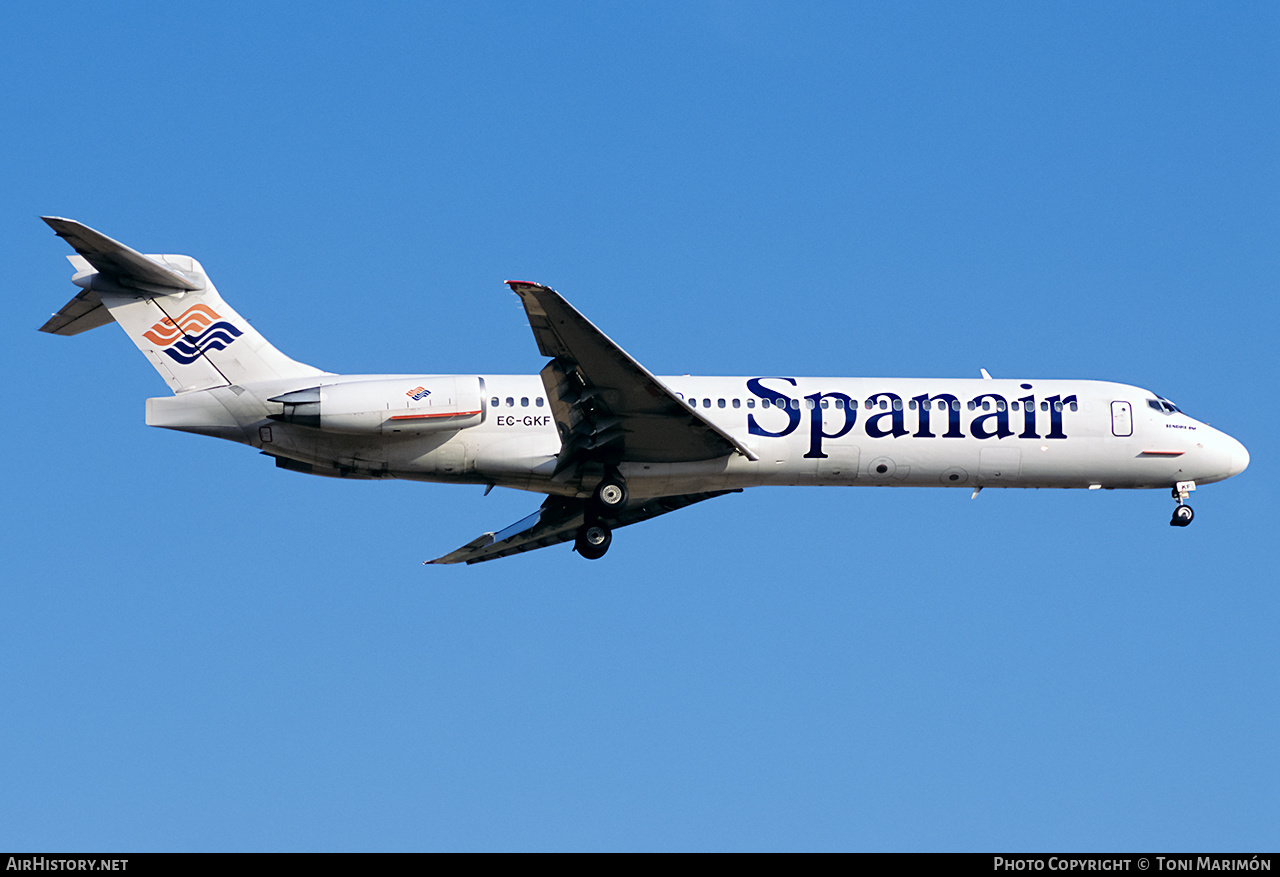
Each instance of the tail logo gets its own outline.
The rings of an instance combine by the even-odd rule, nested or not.
[[[165,318],[152,326],[143,337],[162,348],[164,353],[180,364],[186,365],[192,363],[204,352],[211,350],[224,350],[244,333],[205,304],[195,304],[175,319]]]

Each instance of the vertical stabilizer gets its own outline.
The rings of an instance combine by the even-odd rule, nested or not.
[[[40,329],[55,334],[74,334],[116,321],[176,393],[275,379],[324,375],[323,371],[298,362],[281,353],[222,299],[197,260],[187,256],[142,254],[76,221],[53,217],[41,217],[76,250],[77,256],[68,257],[77,271],[72,282],[83,289]]]

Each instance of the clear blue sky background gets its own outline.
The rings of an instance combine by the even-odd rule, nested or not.
[[[1275,559],[1280,12],[1274,4],[410,3],[354,7],[259,4],[23,4],[4,13],[1,235],[10,315],[4,331],[6,499],[0,615],[0,848],[35,850],[1273,850],[1280,845],[1280,601]],[[1245,442],[1254,462],[1242,477],[1198,491],[1194,526],[1171,529],[1168,493],[847,489],[753,489],[619,532],[607,559],[590,564],[563,547],[471,568],[421,567],[422,562],[532,512],[538,496],[442,485],[337,482],[280,471],[245,447],[144,426],[142,400],[168,391],[115,326],[67,339],[35,331],[72,293],[66,247],[36,216],[72,216],[142,250],[199,257],[225,297],[287,354],[335,372],[536,372],[543,363],[506,277],[549,283],[656,373],[1079,377],[1147,385]]]

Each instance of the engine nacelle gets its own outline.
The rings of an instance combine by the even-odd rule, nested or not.
[[[325,384],[273,397],[267,401],[283,404],[283,412],[268,416],[280,422],[316,428],[326,431],[351,434],[419,434],[463,429],[481,423],[484,416],[479,377],[431,376],[410,376]]]

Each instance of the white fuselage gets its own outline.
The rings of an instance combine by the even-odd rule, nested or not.
[[[335,375],[285,356],[221,298],[198,261],[188,256],[140,253],[75,220],[49,216],[42,219],[75,249],[73,283],[81,290],[40,328],[50,334],[75,335],[115,321],[176,395],[147,400],[147,424],[233,440],[257,447],[284,468],[323,476],[476,483],[548,494],[538,511],[501,531],[488,532],[430,563],[483,562],[572,540],[579,554],[597,560],[608,550],[612,531],[728,492],[759,485],[850,485],[959,487],[1116,488],[1170,488],[1177,503],[1170,525],[1187,526],[1194,514],[1185,501],[1196,485],[1226,479],[1246,468],[1250,455],[1236,439],[1184,415],[1169,401],[1139,387],[1095,381],[972,379],[733,377],[656,377],[550,287],[526,281],[506,281],[519,298],[544,365],[538,375]]]
[[[660,496],[766,485],[841,485],[1084,488],[1169,488],[1182,481],[1215,482],[1244,470],[1249,454],[1233,437],[1184,415],[1149,390],[1100,381],[877,378],[707,377],[684,376],[659,379],[704,418],[733,436],[754,453],[755,461],[737,453],[700,461],[628,460],[618,467],[633,497]],[[325,475],[489,484],[567,496],[589,496],[595,482],[555,475],[561,440],[540,376],[326,375],[183,393],[174,397],[148,400],[148,424],[236,440],[259,448],[286,467]],[[319,409],[268,401],[314,388],[320,389]],[[315,420],[281,417],[285,410],[318,412]]]

